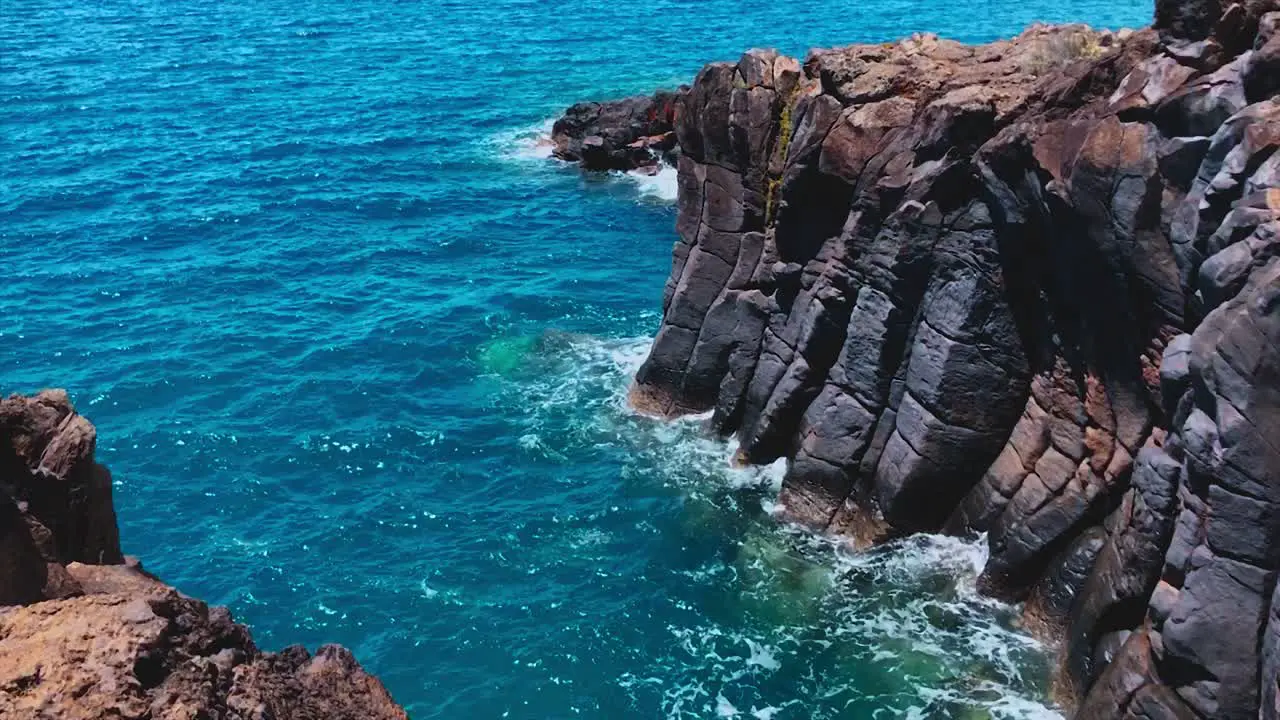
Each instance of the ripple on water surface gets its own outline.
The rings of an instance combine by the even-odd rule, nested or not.
[[[268,0],[64,3],[6,0],[0,38],[0,365],[8,391],[63,385],[100,429],[99,457],[113,469],[124,547],[183,590],[233,609],[264,647],[345,642],[417,718],[714,717],[771,718],[960,718],[1045,716],[1045,652],[1012,628],[1010,609],[977,598],[971,588],[982,545],[924,536],[855,557],[776,524],[768,513],[779,469],[730,470],[727,445],[701,435],[697,419],[664,425],[626,411],[622,396],[655,328],[673,240],[670,171],[645,177],[589,176],[555,164],[529,139],[568,103],[687,82],[701,65],[761,45],[789,51],[928,30],[971,41],[1009,34],[1033,20],[1082,20],[1109,27],[1144,23],[1149,2],[854,3],[834,13],[828,3],[661,0],[647,6],[569,0],[283,2]]]

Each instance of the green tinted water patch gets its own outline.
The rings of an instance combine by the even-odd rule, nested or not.
[[[517,336],[513,337],[499,337],[491,339],[479,347],[476,354],[477,363],[481,372],[487,374],[508,375],[518,370],[526,364],[528,355],[538,347],[538,336]]]
[[[791,538],[781,533],[771,518],[759,518],[750,525],[737,548],[733,566],[737,573],[738,591],[735,595],[736,610],[763,622],[790,626],[811,624],[820,620],[824,603],[834,587],[831,567],[801,553]]]
[[[500,334],[485,341],[476,348],[473,355],[479,373],[522,382],[544,378],[560,378],[553,388],[538,388],[559,391],[571,390],[580,394],[596,388],[601,379],[579,376],[574,364],[577,359],[576,345],[594,341],[590,336],[554,329],[548,329],[536,333],[518,334]],[[578,388],[574,383],[591,382],[592,388]]]

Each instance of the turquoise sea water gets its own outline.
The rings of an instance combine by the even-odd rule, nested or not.
[[[730,471],[728,445],[701,436],[696,420],[666,425],[632,415],[621,399],[654,330],[674,232],[669,178],[588,177],[540,156],[530,138],[571,101],[643,91],[689,79],[701,65],[761,45],[801,54],[807,47],[886,39],[924,29],[975,42],[1013,33],[1032,20],[1083,21],[1112,28],[1146,23],[1150,2],[992,0],[966,3],[667,0],[646,4],[529,0],[397,2],[365,0],[59,3],[7,0],[0,4],[0,378],[5,392],[63,385],[99,429],[99,458],[113,469],[124,548],[184,591],[231,608],[263,645],[347,643],[416,718],[922,718],[1053,717],[1045,701],[1046,652],[1011,626],[1014,611],[972,594],[982,545],[928,536],[855,558],[776,524],[768,514],[778,470]]]

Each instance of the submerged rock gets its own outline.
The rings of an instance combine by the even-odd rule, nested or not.
[[[45,391],[33,397],[12,396],[0,401],[0,718],[82,719],[224,718],[245,720],[402,719],[407,717],[376,678],[366,673],[346,649],[335,645],[322,646],[314,656],[298,645],[274,654],[258,650],[245,627],[234,622],[228,611],[186,596],[142,570],[136,560],[121,555],[107,470],[94,461],[96,432],[92,424],[74,411],[64,391]]]
[[[1064,704],[1079,705],[1079,717],[1279,718],[1274,591],[1280,560],[1280,105],[1272,72],[1280,2],[1161,1],[1153,29],[1108,34],[1079,26],[1035,26],[1013,39],[975,47],[923,34],[895,43],[814,51],[802,62],[770,52],[750,51],[736,63],[709,64],[673,102],[679,159],[678,240],[664,296],[662,325],[629,396],[639,410],[666,417],[713,411],[712,427],[737,438],[739,462],[788,461],[780,502],[788,519],[866,544],[913,532],[987,533],[990,553],[979,587],[991,595],[1026,602],[1028,624],[1062,641],[1057,685]]]

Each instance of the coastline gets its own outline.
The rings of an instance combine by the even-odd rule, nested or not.
[[[646,138],[674,135],[679,167],[679,236],[663,304],[664,324],[630,394],[632,406],[658,418],[712,412],[711,427],[738,442],[742,463],[788,462],[780,502],[784,518],[864,547],[917,532],[986,533],[991,555],[979,581],[984,593],[1024,604],[1024,624],[1061,647],[1054,687],[1061,702],[1082,717],[1274,717],[1276,666],[1267,613],[1276,579],[1280,457],[1266,438],[1280,418],[1276,394],[1279,188],[1275,70],[1280,51],[1274,3],[1159,2],[1153,29],[1102,34],[1081,26],[1035,26],[1012,40],[974,47],[923,35],[895,43],[811,52],[803,63],[761,50],[705,68],[677,97],[668,126],[619,121],[607,102],[587,124],[578,105],[553,132],[560,157],[593,169],[617,163]],[[627,99],[623,116],[666,102],[661,95]],[[575,141],[597,148],[596,158],[573,150]]]
[[[963,555],[982,547],[981,590],[1023,606],[1023,624],[1061,648],[1056,693],[1080,717],[1274,717],[1280,631],[1273,556],[1276,404],[1276,255],[1273,109],[1231,109],[1237,101],[1274,96],[1275,26],[1252,5],[1231,5],[1209,23],[1200,4],[1164,3],[1158,30],[1110,34],[1043,28],[1044,37],[1066,32],[1062,66],[1026,55],[1039,70],[1013,82],[1001,73],[943,88],[916,87],[922,59],[936,68],[970,64],[973,54],[932,36],[813,53],[804,62],[754,50],[737,63],[711,65],[675,101],[665,127],[648,127],[614,174],[659,168],[632,151],[657,145],[675,169],[681,238],[663,305],[664,325],[632,391],[634,407],[657,417],[705,418],[719,436],[737,438],[741,464],[786,463],[780,519],[859,547],[934,542]],[[0,711],[71,716],[161,717],[224,712],[237,716],[405,717],[381,685],[341,647],[263,653],[225,611],[181,595],[120,553],[106,472],[92,458],[96,433],[60,393],[4,400],[6,470],[0,481],[0,590],[0,634],[21,651],[0,665]],[[777,667],[771,650],[744,637],[748,667]],[[716,712],[739,714],[747,704],[716,694]],[[747,535],[738,562],[771,550]],[[906,88],[884,69],[904,59],[909,70]],[[1209,39],[1186,36],[1200,26],[1216,28]],[[766,349],[780,369],[761,364]]]

